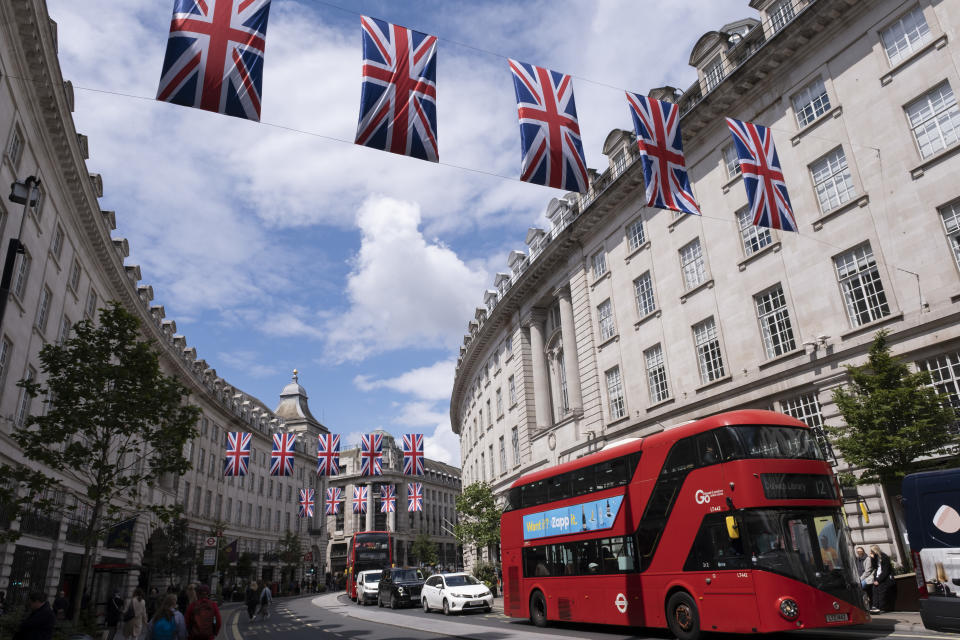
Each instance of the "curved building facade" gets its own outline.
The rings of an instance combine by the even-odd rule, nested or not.
[[[460,437],[464,485],[485,480],[500,494],[522,473],[582,456],[617,438],[654,433],[679,423],[731,409],[767,408],[789,413],[816,428],[823,445],[835,460],[821,426],[841,423],[831,392],[846,381],[844,365],[863,363],[875,332],[887,329],[894,354],[931,373],[938,388],[960,407],[960,191],[955,177],[960,169],[960,111],[953,93],[958,89],[957,6],[941,1],[752,0],[757,17],[734,22],[702,36],[690,55],[699,80],[685,91],[663,86],[648,94],[680,105],[687,167],[702,217],[646,207],[642,169],[632,131],[614,129],[603,144],[609,166],[592,174],[589,194],[567,194],[548,203],[545,228],[530,228],[524,251],[513,251],[469,323],[457,365],[450,409],[452,428]],[[753,227],[725,116],[771,127],[799,227],[799,234]],[[871,513],[867,522],[853,500],[846,509],[856,542],[878,543],[898,553],[882,487],[860,487],[858,497]]]

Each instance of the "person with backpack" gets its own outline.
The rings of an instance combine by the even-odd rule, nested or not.
[[[187,640],[213,640],[218,634],[222,626],[222,619],[218,606],[209,598],[210,590],[209,585],[201,584],[196,588],[197,600],[188,606],[186,616]]]
[[[269,618],[269,608],[272,601],[272,593],[268,585],[265,582],[263,588],[260,594],[260,605],[259,614],[262,620]]]

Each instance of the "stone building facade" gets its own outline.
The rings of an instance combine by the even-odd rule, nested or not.
[[[530,228],[525,251],[513,251],[476,312],[460,350],[450,408],[452,428],[460,436],[464,484],[486,480],[500,494],[523,473],[579,457],[619,438],[654,433],[679,423],[736,408],[768,408],[788,413],[817,428],[841,423],[831,392],[845,381],[844,364],[862,364],[876,331],[887,329],[894,354],[931,373],[938,387],[960,407],[960,186],[960,113],[954,93],[960,88],[959,5],[941,0],[751,0],[756,15],[702,35],[689,57],[699,79],[685,91],[661,86],[648,94],[680,105],[687,167],[702,217],[646,207],[642,172],[632,130],[613,130],[603,144],[609,167],[591,174],[591,191],[552,199],[546,210],[547,229]],[[725,116],[771,127],[800,230],[796,234],[753,227]],[[879,543],[895,553],[891,515],[884,512],[882,487],[861,487],[860,494],[872,515],[867,523],[853,502],[846,506],[856,542]]]
[[[320,572],[326,543],[321,515],[309,523],[296,517],[297,488],[312,486],[319,497],[325,485],[316,478],[316,435],[327,431],[308,411],[305,392],[296,379],[284,389],[276,410],[227,383],[178,333],[175,321],[165,317],[164,307],[153,300],[153,287],[142,283],[139,265],[124,264],[129,252],[128,240],[113,236],[117,213],[101,210],[98,200],[103,194],[103,179],[86,169],[88,139],[75,130],[72,115],[74,100],[72,85],[62,77],[57,56],[57,26],[49,18],[44,0],[11,0],[0,4],[0,184],[7,185],[33,175],[41,180],[40,202],[26,208],[0,198],[0,245],[6,253],[9,240],[18,236],[26,249],[16,260],[10,293],[0,328],[0,462],[23,462],[9,434],[32,413],[43,410],[39,400],[31,401],[16,384],[19,379],[40,376],[39,352],[43,345],[65,339],[74,323],[95,316],[106,301],[115,300],[141,321],[143,335],[155,345],[164,372],[179,379],[190,390],[190,401],[201,408],[200,435],[185,448],[194,468],[181,478],[168,478],[146,491],[148,503],[184,506],[191,540],[200,543],[220,522],[224,542],[238,541],[239,551],[252,553],[255,577],[280,580],[275,546],[286,529],[301,533],[304,553],[312,551]],[[82,548],[79,533],[88,518],[88,507],[76,497],[80,487],[67,484],[71,489],[53,497],[62,507],[51,513],[32,513],[13,523],[0,511],[0,526],[18,528],[23,535],[16,543],[0,545],[0,586],[12,607],[30,590],[78,589]],[[102,542],[97,552],[92,594],[96,602],[104,602],[110,590],[168,580],[150,572],[144,557],[159,524],[150,514],[128,511],[128,519]],[[300,432],[306,445],[298,449],[294,478],[268,478],[272,432]],[[244,431],[255,434],[250,472],[246,478],[223,478],[225,432]],[[178,580],[198,577],[194,567]]]
[[[453,534],[453,526],[457,521],[455,501],[461,490],[460,469],[435,460],[424,459],[424,476],[403,475],[403,453],[392,435],[382,430],[376,430],[382,437],[382,476],[360,476],[361,463],[359,445],[347,447],[340,452],[340,475],[328,478],[329,486],[341,488],[341,501],[338,514],[325,516],[325,529],[328,534],[328,546],[326,552],[326,563],[332,573],[343,573],[347,560],[348,544],[353,532],[372,530],[393,532],[394,548],[394,562],[397,566],[416,565],[421,561],[412,551],[413,542],[419,534],[426,534],[437,547],[438,565],[453,568],[462,566],[461,550]],[[423,511],[408,512],[408,485],[412,482],[423,482]],[[382,485],[393,485],[396,498],[394,513],[381,512],[381,489]],[[353,505],[354,491],[357,486],[367,486],[366,513],[355,513]],[[325,513],[324,496],[318,501]]]

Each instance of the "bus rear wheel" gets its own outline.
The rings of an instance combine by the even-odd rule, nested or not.
[[[668,600],[666,609],[667,621],[670,630],[678,640],[698,640],[701,635],[698,610],[693,599],[688,593],[681,591],[672,595]]]
[[[547,623],[546,601],[541,591],[534,591],[530,599],[530,620],[533,625],[539,627],[545,627]]]

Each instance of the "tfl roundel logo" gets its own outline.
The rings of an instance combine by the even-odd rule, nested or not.
[[[722,489],[706,491],[699,489],[695,493],[695,502],[698,504],[709,504],[712,498],[723,496],[723,491]]]

